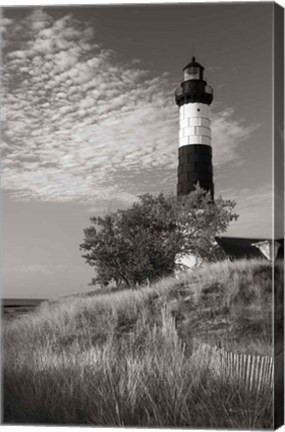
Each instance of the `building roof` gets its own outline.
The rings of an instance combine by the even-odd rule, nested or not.
[[[188,63],[183,69],[184,70],[192,66],[198,67],[202,69],[203,71],[204,69],[204,68],[201,64],[197,62],[195,57],[193,56],[191,60],[192,61]]]
[[[254,258],[263,258],[265,256],[260,247],[260,244],[262,247],[262,242],[267,242],[271,243],[272,239],[258,238],[246,238],[224,237],[216,237],[217,243],[221,246],[224,251],[231,259]],[[275,241],[280,245],[277,252],[276,259],[284,259],[284,239],[276,239]]]

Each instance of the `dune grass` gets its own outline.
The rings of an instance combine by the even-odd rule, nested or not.
[[[204,364],[191,361],[193,339],[218,341],[237,351],[270,355],[272,350],[271,337],[271,315],[272,303],[271,264],[265,261],[241,261],[233,263],[218,263],[175,278],[166,278],[149,287],[106,294],[84,294],[43,303],[36,311],[5,323],[3,330],[3,369],[4,422],[9,423],[129,426],[239,428],[268,428],[272,426],[272,395],[270,390],[265,394],[248,394],[234,382],[225,382],[213,374]],[[278,269],[282,279],[282,265]]]

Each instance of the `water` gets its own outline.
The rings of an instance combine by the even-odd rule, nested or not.
[[[10,319],[18,317],[18,316],[32,311],[44,301],[44,299],[37,299],[17,298],[9,299],[5,298],[7,299],[2,299],[2,316],[6,319]]]

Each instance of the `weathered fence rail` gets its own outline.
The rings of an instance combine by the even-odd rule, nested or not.
[[[222,348],[208,344],[195,341],[192,358],[210,369],[215,375],[223,377],[224,380],[235,381],[247,391],[262,392],[273,386],[273,357],[229,352]]]

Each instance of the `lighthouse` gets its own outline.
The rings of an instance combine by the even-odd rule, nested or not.
[[[179,107],[179,154],[177,196],[186,195],[194,190],[197,184],[206,191],[211,193],[212,198],[214,198],[213,169],[212,158],[211,136],[210,113],[210,106],[213,100],[213,89],[209,86],[204,78],[204,67],[196,61],[194,56],[191,61],[183,70],[183,81],[177,89],[175,93],[175,99],[176,103]]]

